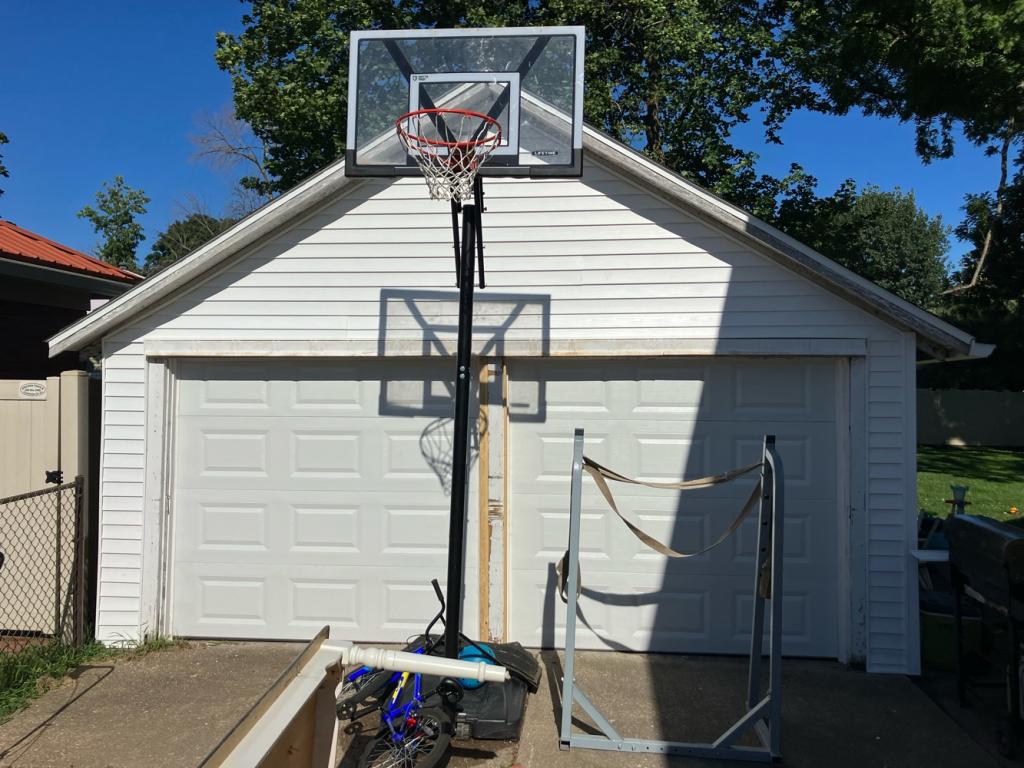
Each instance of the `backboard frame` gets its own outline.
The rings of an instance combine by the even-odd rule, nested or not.
[[[421,98],[422,86],[432,83],[494,83],[504,85],[509,93],[507,108],[509,125],[503,125],[503,142],[480,169],[480,176],[545,177],[578,177],[582,175],[583,95],[585,30],[580,26],[391,30],[352,31],[350,44],[345,174],[352,177],[383,177],[420,176],[420,169],[407,154],[404,163],[370,163],[360,156],[368,147],[390,144],[391,138],[384,129],[369,138],[359,135],[358,120],[360,92],[359,58],[364,46],[374,42],[382,43],[408,89],[407,111],[437,106],[460,108],[466,106],[456,101],[437,105]],[[400,47],[422,39],[486,40],[513,37],[537,38],[515,69],[496,69],[485,71],[415,71]],[[551,39],[572,37],[571,111],[555,107],[536,96],[523,92],[521,85]],[[564,147],[565,162],[550,160],[561,152],[529,151],[519,146],[523,100],[528,100],[534,113],[558,125],[571,142],[571,147]],[[535,163],[523,163],[525,153],[537,158]]]

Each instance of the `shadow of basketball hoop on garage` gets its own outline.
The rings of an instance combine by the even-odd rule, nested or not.
[[[378,353],[380,357],[425,358],[422,380],[381,381],[378,412],[381,416],[434,417],[420,433],[419,446],[423,459],[437,477],[445,496],[451,495],[454,430],[452,414],[455,395],[455,346],[457,338],[459,294],[453,291],[398,289],[382,289],[380,295]],[[473,349],[475,360],[505,357],[515,339],[538,339],[534,353],[547,357],[550,334],[550,295],[495,293],[488,291],[476,305]],[[469,457],[471,469],[478,460],[480,443],[479,390],[474,387],[471,404]],[[518,413],[515,419],[543,421],[545,416],[542,408],[528,413]],[[536,401],[542,405],[545,400],[541,391]]]

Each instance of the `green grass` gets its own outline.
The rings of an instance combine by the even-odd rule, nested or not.
[[[79,667],[90,662],[116,660],[134,660],[153,652],[186,645],[183,641],[166,638],[151,638],[140,644],[128,644],[119,648],[111,648],[99,643],[89,643],[79,648],[53,643],[31,645],[16,653],[0,655],[0,725],[14,714]]]
[[[965,485],[969,487],[966,498],[972,503],[967,507],[968,513],[983,515],[1002,521],[1019,520],[1024,517],[1024,449],[965,447],[940,447],[918,446],[918,505],[922,511],[943,516],[949,512],[950,506],[944,501],[952,497],[950,484]],[[1017,515],[1010,514],[1011,506],[1022,511]]]

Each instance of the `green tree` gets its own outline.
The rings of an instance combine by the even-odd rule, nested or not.
[[[933,218],[917,206],[914,195],[898,190],[884,191],[873,185],[858,191],[853,180],[847,180],[829,197],[816,197],[814,177],[804,175],[780,204],[776,222],[781,229],[842,265],[901,297],[920,306],[933,307],[947,282],[945,259],[948,248],[948,230],[938,216]]]
[[[953,155],[955,130],[958,125],[969,140],[1002,157],[988,232],[977,259],[975,272],[966,277],[965,285],[976,285],[992,246],[991,228],[1001,218],[1008,175],[1008,159],[1024,138],[1024,5],[1018,0],[917,0],[911,3],[888,0],[776,0],[790,14],[783,40],[783,58],[809,84],[821,85],[825,98],[807,102],[820,109],[842,115],[852,108],[915,123],[917,152],[925,161]]]
[[[758,215],[768,217],[788,182],[755,172],[757,154],[736,147],[731,132],[760,111],[767,139],[779,142],[779,131],[786,115],[812,97],[810,89],[784,68],[778,47],[785,15],[772,4],[750,0],[698,0],[611,2],[604,0],[549,0],[538,5],[539,20],[546,24],[584,24],[587,30],[585,118],[614,137],[643,151],[646,155]]]
[[[0,154],[0,177],[9,178],[9,172],[4,163],[2,154]],[[0,146],[9,143],[9,139],[5,133],[0,132]],[[3,196],[4,190],[0,189],[0,196]]]
[[[115,176],[112,182],[104,182],[103,187],[96,195],[96,207],[86,205],[76,215],[91,221],[95,231],[104,238],[98,247],[98,256],[103,260],[122,268],[133,270],[137,269],[136,252],[138,245],[145,239],[142,226],[135,217],[146,214],[146,206],[150,201],[143,191],[128,186],[122,176]]]
[[[737,148],[730,139],[733,129],[763,107],[766,133],[774,141],[784,116],[809,97],[810,89],[787,74],[776,49],[785,13],[760,0],[554,0],[489,3],[369,0],[254,0],[240,35],[218,34],[216,63],[232,76],[236,116],[248,122],[266,152],[265,167],[271,179],[250,176],[245,183],[261,191],[280,192],[343,154],[347,99],[348,38],[353,29],[521,25],[575,23],[587,25],[586,118],[602,129],[735,202],[762,214],[771,209],[784,184],[754,171],[755,155]]]
[[[152,275],[187,255],[235,223],[235,219],[227,218],[216,218],[203,213],[192,213],[182,219],[174,221],[162,232],[157,237],[150,252],[145,258],[144,271],[145,275]]]
[[[1024,390],[1024,301],[1024,170],[1019,170],[1006,186],[1004,211],[997,226],[992,227],[991,223],[996,214],[996,200],[993,194],[968,195],[965,202],[965,219],[956,230],[958,236],[974,246],[965,255],[960,265],[958,279],[963,283],[973,275],[987,243],[990,256],[985,278],[970,291],[948,295],[945,299],[942,315],[952,323],[967,330],[981,340],[996,345],[994,353],[988,359],[921,368],[919,378],[922,386],[937,388],[956,388]],[[1019,157],[1017,166],[1024,165]]]

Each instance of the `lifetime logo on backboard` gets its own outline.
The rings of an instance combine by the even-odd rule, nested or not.
[[[556,150],[546,149],[548,150],[535,150],[531,152],[532,155],[538,157],[545,157],[556,156],[560,153]]]

